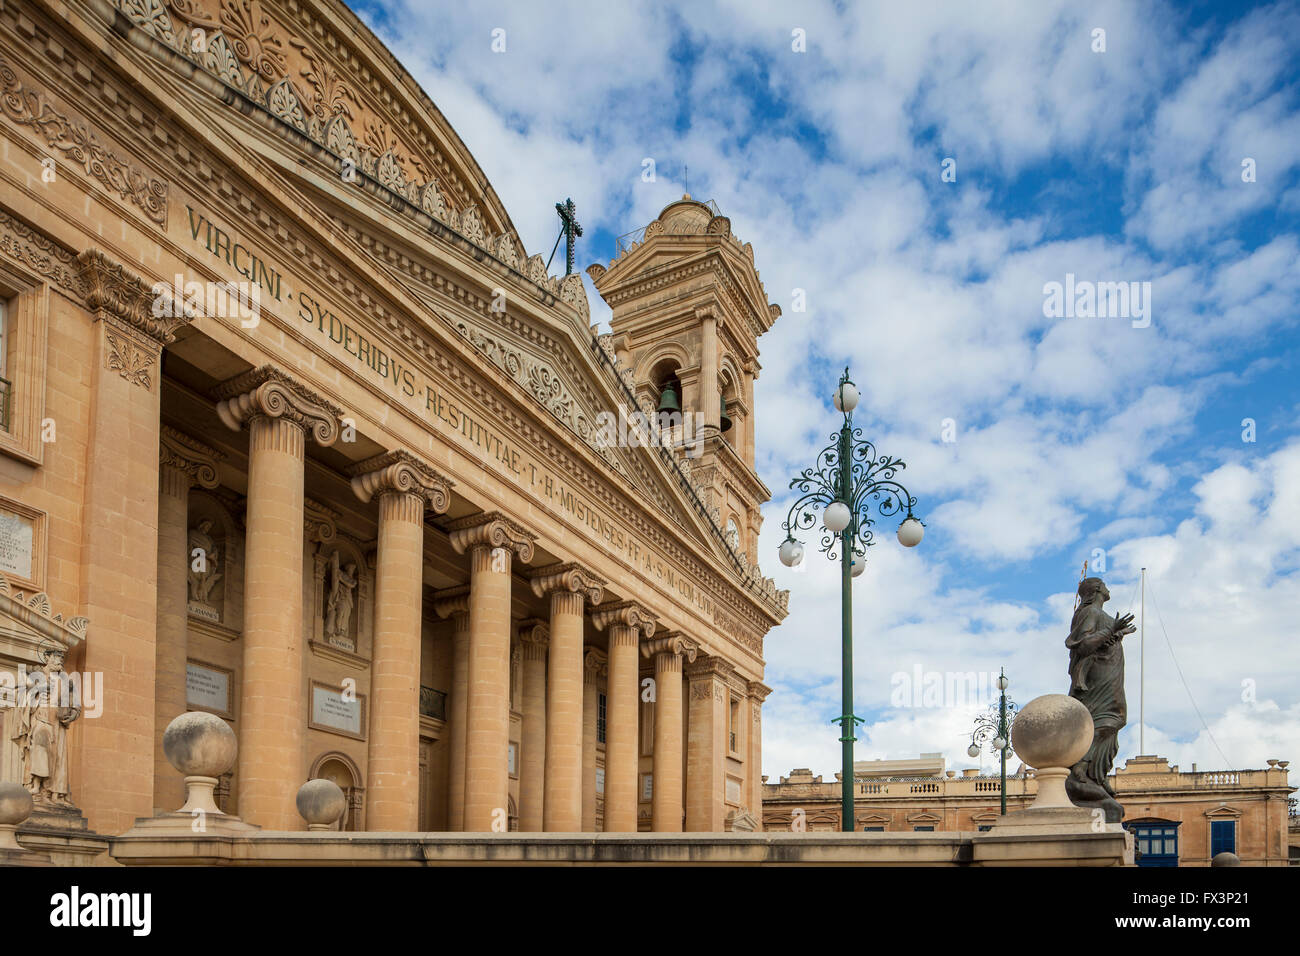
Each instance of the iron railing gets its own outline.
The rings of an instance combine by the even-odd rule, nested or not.
[[[421,716],[442,720],[445,720],[446,704],[446,693],[437,689],[421,685],[420,690],[419,711]]]

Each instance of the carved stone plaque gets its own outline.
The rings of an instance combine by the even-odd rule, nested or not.
[[[311,708],[309,725],[314,729],[340,734],[358,739],[364,739],[364,695],[349,692],[346,698],[343,690],[314,682],[311,689]]]
[[[188,660],[186,674],[186,700],[187,706],[194,709],[208,711],[227,717],[233,717],[231,691],[231,674],[228,670]]]
[[[35,548],[35,522],[30,518],[5,509],[0,509],[0,572],[28,581],[33,578],[33,559]]]

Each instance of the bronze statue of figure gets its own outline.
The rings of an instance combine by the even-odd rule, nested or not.
[[[1103,604],[1112,597],[1101,578],[1089,577],[1081,581],[1078,588],[1080,603],[1073,615],[1066,645],[1069,650],[1070,695],[1084,704],[1092,715],[1094,727],[1093,741],[1086,755],[1072,767],[1066,782],[1067,793],[1074,806],[1104,809],[1106,822],[1121,822],[1124,812],[1107,780],[1118,751],[1118,733],[1127,723],[1122,638],[1135,630],[1132,614],[1113,616],[1103,611]]]

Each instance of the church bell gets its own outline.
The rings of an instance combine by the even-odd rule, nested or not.
[[[666,413],[680,413],[681,410],[677,394],[671,383],[663,385],[657,412],[661,414]]]
[[[726,401],[725,397],[720,396],[720,432],[727,432],[732,426],[732,420],[727,416]]]

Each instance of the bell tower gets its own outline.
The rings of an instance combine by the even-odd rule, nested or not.
[[[648,414],[681,412],[680,453],[691,459],[691,469],[707,505],[718,509],[720,525],[735,548],[751,565],[757,563],[757,540],[761,524],[760,505],[772,497],[754,470],[753,384],[760,371],[758,340],[780,314],[779,306],[769,303],[755,266],[753,248],[732,234],[730,220],[720,214],[716,204],[683,197],[665,207],[650,225],[618,239],[616,256],[607,268],[597,263],[586,269],[596,288],[612,310],[612,346],[620,364],[630,371],[640,408]]]

